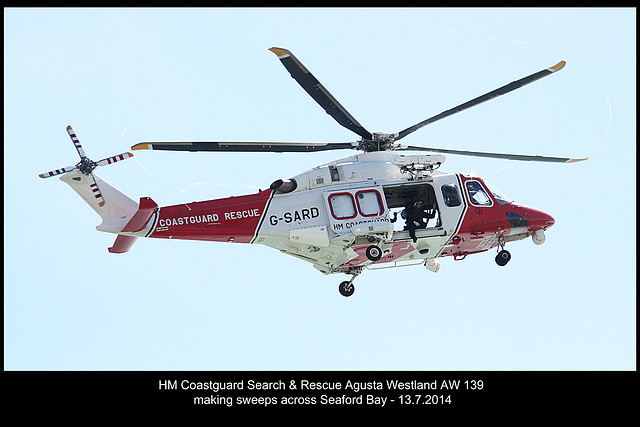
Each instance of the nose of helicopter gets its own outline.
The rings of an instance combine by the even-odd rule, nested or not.
[[[555,224],[555,219],[549,214],[538,209],[532,208],[527,208],[527,218],[529,221],[530,225],[529,229],[533,231],[539,229],[548,229]]]

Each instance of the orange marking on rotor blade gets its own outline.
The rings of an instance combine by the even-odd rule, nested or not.
[[[552,67],[548,68],[548,70],[553,72],[557,71],[561,69],[566,65],[566,61],[562,60],[564,61],[560,61],[559,63]]]
[[[281,48],[273,47],[269,49],[269,50],[276,54],[279,58],[290,55],[290,53],[286,50]]]

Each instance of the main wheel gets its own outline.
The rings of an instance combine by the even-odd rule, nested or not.
[[[339,290],[340,294],[346,297],[352,296],[355,291],[355,287],[352,282],[347,281],[343,281],[339,286]]]
[[[504,266],[510,261],[511,257],[511,256],[509,252],[505,250],[501,250],[497,255],[495,259],[496,263],[500,266]]]
[[[375,245],[370,245],[366,250],[366,255],[369,260],[374,261],[378,261],[382,256],[382,251],[379,247]]]

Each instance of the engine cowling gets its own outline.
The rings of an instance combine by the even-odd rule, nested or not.
[[[271,184],[270,189],[274,190],[279,193],[288,193],[294,191],[297,187],[297,183],[295,179],[278,179]]]

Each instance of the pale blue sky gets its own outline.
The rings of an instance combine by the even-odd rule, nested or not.
[[[4,268],[4,368],[8,370],[626,370],[636,368],[636,9],[98,9],[13,9],[4,9]],[[42,181],[37,174],[77,162],[77,155],[64,129],[71,124],[89,156],[95,160],[129,150],[132,144],[146,140],[222,140],[353,141],[358,137],[337,124],[295,83],[268,47],[288,47],[368,130],[394,132],[509,82],[566,60],[564,70],[519,90],[423,128],[406,139],[408,145],[591,158],[579,164],[533,164],[448,156],[443,170],[481,175],[516,201],[549,212],[557,220],[541,247],[527,240],[508,245],[513,258],[505,269],[494,265],[494,250],[459,261],[444,259],[437,275],[419,266],[366,272],[356,279],[356,293],[350,299],[340,296],[336,288],[345,275],[323,276],[310,265],[264,246],[139,239],[128,254],[108,254],[115,236],[94,230],[100,219],[67,185],[54,178]],[[135,158],[98,170],[97,174],[135,199],[150,195],[160,206],[249,193],[351,152],[304,154],[263,154],[135,152]]]

